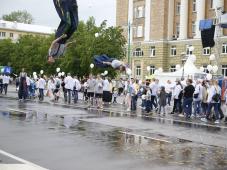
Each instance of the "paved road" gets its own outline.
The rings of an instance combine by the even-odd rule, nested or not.
[[[117,114],[113,111],[109,112],[105,112],[94,110],[88,110],[59,105],[31,102],[22,103],[12,99],[0,98],[0,149],[41,167],[57,170],[73,170],[77,169],[84,170],[107,170],[118,169],[122,170],[133,169],[137,170],[158,169],[227,169],[227,152],[226,148],[227,130],[226,126],[222,125],[218,127],[210,125],[183,122],[182,120],[157,117],[140,117],[128,116],[124,114]],[[11,166],[19,164],[17,160],[9,156],[0,154],[0,166],[7,164]],[[10,114],[21,114],[22,117],[13,116]]]

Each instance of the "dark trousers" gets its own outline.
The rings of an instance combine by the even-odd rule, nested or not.
[[[202,113],[205,115],[207,115],[208,105],[207,103],[202,102],[201,105],[202,109]]]
[[[0,83],[0,91],[1,95],[3,91],[3,85],[4,84]]]
[[[60,40],[59,43],[61,44],[65,44],[66,42],[72,35],[75,31],[77,29],[79,20],[78,17],[78,10],[77,1],[75,0],[53,0],[57,12],[61,20],[60,24],[56,32],[55,37],[57,38],[66,33],[67,37]]]
[[[174,104],[172,113],[173,111],[173,113],[177,112],[182,113],[182,104],[181,99],[174,99]]]
[[[7,94],[8,88],[8,84],[4,84],[3,86],[5,95]]]
[[[137,109],[137,96],[135,95],[136,96],[132,96],[131,101],[131,110],[134,111]]]
[[[42,101],[44,100],[44,89],[39,89],[39,100]]]
[[[114,59],[111,58],[106,55],[101,55],[99,56],[95,56],[94,59],[94,65],[97,67],[106,68],[110,66],[106,64],[103,64],[103,62],[112,62]]]
[[[155,100],[157,100],[156,96],[151,96],[151,109],[153,109],[153,105],[156,109],[157,107],[157,101]]]
[[[219,108],[219,103],[209,103],[208,105],[208,109],[206,117],[208,119],[210,119],[210,115],[211,115],[212,108],[214,108],[215,115],[215,119],[218,120],[220,119]]]
[[[167,103],[170,107],[171,103],[172,93],[168,93],[167,96]]]
[[[77,90],[73,90],[74,102],[75,103],[79,102],[78,101],[78,91]]]
[[[183,110],[185,114],[186,112],[186,116],[189,117],[191,116],[192,112],[192,106],[193,98],[184,98],[183,105]]]

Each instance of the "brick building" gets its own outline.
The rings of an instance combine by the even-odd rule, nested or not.
[[[188,48],[193,45],[196,49],[192,52],[197,56],[196,64],[197,68],[203,66],[205,69],[209,63],[210,65],[209,56],[214,53],[220,54],[220,66],[223,74],[227,77],[227,30],[219,29],[219,47],[209,48],[202,49],[201,37],[199,27],[199,21],[203,19],[214,18],[216,17],[215,9],[218,7],[222,7],[227,12],[227,0],[116,0],[117,5],[116,20],[117,26],[121,26],[125,31],[125,35],[128,39],[128,27],[130,23],[131,29],[130,39],[131,45],[130,58],[134,77],[139,78],[143,78],[147,75],[154,73],[155,69],[162,68],[166,71],[175,71],[176,65],[182,63],[182,52],[189,53]],[[147,72],[147,66],[150,66],[151,70]]]

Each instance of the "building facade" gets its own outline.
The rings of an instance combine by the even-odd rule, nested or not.
[[[116,0],[117,5],[116,14],[116,22],[117,26],[121,26],[125,31],[124,32],[130,46],[130,63],[132,67],[133,76],[137,78],[144,79],[146,76],[154,73],[155,69],[161,68],[165,71],[175,72],[177,63],[178,64],[182,65],[182,53],[190,54],[189,47],[192,46],[196,47],[193,53],[197,58],[195,65],[198,67],[202,67],[206,68],[210,63],[209,56],[214,53],[220,57],[220,63],[219,65],[223,75],[227,76],[227,30],[220,29],[216,29],[216,33],[218,38],[218,44],[213,48],[202,48],[201,35],[199,28],[199,21],[203,19],[209,19],[216,18],[216,11],[217,7],[222,7],[223,11],[227,11],[227,0]],[[146,70],[148,66],[150,66],[150,70]]]
[[[27,34],[35,35],[39,35],[48,36],[51,34],[55,33],[55,31],[53,28],[49,27],[36,25],[30,24],[26,24],[14,22],[4,21],[5,20],[0,20],[0,40],[3,39],[12,39],[12,41],[17,41],[20,36],[23,35],[29,35]]]

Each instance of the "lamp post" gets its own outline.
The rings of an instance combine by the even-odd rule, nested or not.
[[[131,69],[131,55],[130,57],[131,51],[130,53],[131,49],[131,24],[129,21],[128,26],[128,63],[130,66]]]

